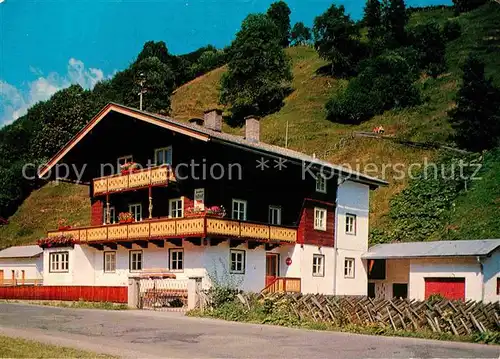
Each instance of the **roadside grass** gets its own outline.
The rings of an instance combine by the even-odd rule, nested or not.
[[[77,301],[58,301],[18,300],[0,300],[0,302],[9,303],[17,303],[48,306],[67,308],[78,309],[89,309],[112,310],[126,310],[131,309],[125,304],[120,303],[104,302],[99,302]]]
[[[0,357],[3,358],[115,358],[115,357],[106,355],[93,353],[85,351],[69,348],[46,344],[34,341],[4,336],[0,336]]]

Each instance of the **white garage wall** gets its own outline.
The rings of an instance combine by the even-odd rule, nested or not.
[[[43,277],[43,264],[42,266],[43,256],[42,255],[32,258],[0,258],[0,270],[3,270],[5,280],[12,280],[12,271],[14,271],[15,278],[20,281],[22,278],[22,270],[26,271],[25,272],[25,280],[42,279]]]
[[[484,302],[495,302],[500,300],[500,295],[497,294],[497,279],[500,278],[500,249],[497,249],[491,256],[483,260],[484,289]]]
[[[449,257],[451,258],[429,259],[412,259],[410,263],[409,293],[409,297],[420,300],[425,299],[425,282],[424,278],[437,278],[442,277],[461,278],[465,278],[465,291],[466,299],[481,300],[482,290],[482,276],[480,270],[480,266],[475,257]]]

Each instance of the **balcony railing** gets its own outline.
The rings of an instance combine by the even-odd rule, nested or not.
[[[151,186],[165,186],[172,181],[176,181],[174,173],[170,166],[166,165],[148,168],[125,174],[120,174],[97,178],[93,180],[93,186],[94,196],[103,195],[107,193],[135,190],[141,188],[145,188]]]
[[[253,240],[267,242],[281,242],[296,243],[297,229],[288,227],[237,221],[223,218],[205,217],[194,218],[160,219],[146,220],[139,222],[70,229],[62,231],[53,231],[48,233],[49,237],[63,235],[72,236],[74,240],[81,243],[102,242],[129,240],[148,240],[193,237],[224,237],[228,238]]]
[[[301,293],[301,278],[281,277],[277,277],[261,291],[264,293],[286,293],[290,292],[295,293]]]

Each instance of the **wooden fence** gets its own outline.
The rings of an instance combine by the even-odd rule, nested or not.
[[[266,295],[267,299],[278,300],[288,299],[290,308],[298,317],[311,319],[317,321],[326,321],[340,326],[348,324],[365,325],[376,325],[391,328],[395,330],[406,330],[410,331],[425,330],[431,330],[435,332],[446,332],[458,335],[466,335],[488,331],[500,331],[500,302],[485,304],[481,302],[467,301],[433,300],[421,301],[398,299],[391,300],[381,299],[373,299],[365,297],[339,297],[319,295],[288,294],[276,293]]]
[[[127,303],[128,297],[128,287],[96,286],[4,286],[0,288],[0,299],[33,300],[75,301],[84,300],[82,301],[101,302]]]

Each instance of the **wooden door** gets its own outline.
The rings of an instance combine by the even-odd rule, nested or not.
[[[4,283],[4,270],[0,270],[0,285],[3,285]]]
[[[465,300],[465,278],[425,278],[425,297],[426,299],[433,294],[440,295],[445,298],[453,300],[459,299],[460,300]]]
[[[267,286],[273,282],[279,275],[279,255],[275,253],[266,253],[266,286]]]

